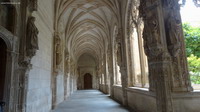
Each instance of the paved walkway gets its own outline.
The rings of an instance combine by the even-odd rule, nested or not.
[[[106,95],[101,92],[97,90],[82,90],[75,92],[73,95],[68,98],[68,100],[62,103],[54,110],[51,112],[130,112],[130,111],[121,106],[121,105],[108,97],[108,95]]]

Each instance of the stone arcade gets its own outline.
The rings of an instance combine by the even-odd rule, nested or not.
[[[6,104],[4,108],[4,112],[49,112],[71,96],[75,91],[85,89],[98,89],[106,94],[110,94],[111,98],[115,100],[137,112],[200,112],[200,92],[194,91],[189,77],[181,19],[180,14],[180,2],[183,6],[186,0],[88,0],[0,0],[0,92],[0,101],[4,101]],[[198,8],[200,5],[200,0],[193,0]]]

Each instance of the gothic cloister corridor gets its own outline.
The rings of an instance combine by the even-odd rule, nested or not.
[[[101,92],[97,90],[80,90],[76,92],[70,97],[70,98],[65,101],[57,106],[52,112],[132,112],[134,111],[130,111],[122,106],[120,104],[109,98],[109,96],[104,94]]]
[[[0,0],[0,79],[0,111],[7,112],[130,112],[124,106],[136,112],[200,112],[200,92],[193,89],[188,68],[184,38],[180,13],[180,0]]]

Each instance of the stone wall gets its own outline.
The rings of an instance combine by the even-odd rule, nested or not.
[[[128,88],[127,91],[128,106],[137,111],[138,112],[157,112],[156,102],[155,95],[147,90],[142,90],[138,89]]]
[[[109,85],[101,84],[100,84],[99,87],[100,91],[101,91],[106,94],[109,92],[107,92],[108,86]]]
[[[36,25],[39,31],[38,39],[39,45],[39,49],[36,54],[33,58],[31,62],[32,66],[32,68],[30,71],[28,81],[27,100],[27,112],[47,112],[51,109],[52,101],[51,81],[52,71],[52,57],[53,52],[52,48],[53,44],[53,35],[52,37],[53,31],[53,14],[54,10],[53,5],[53,0],[39,0],[38,3],[38,11],[33,13],[33,16],[37,18],[36,19],[35,25]]]
[[[199,108],[200,100],[200,91],[194,91],[196,92],[184,93],[174,93],[173,96],[173,100],[174,112],[199,112],[200,106]]]
[[[61,74],[57,76],[56,81],[56,87],[57,85],[56,90],[56,105],[57,105],[62,102],[64,101],[64,76],[65,75]]]
[[[119,102],[122,103],[123,101],[123,96],[122,87],[120,86],[113,86],[114,91],[114,95],[113,98]]]

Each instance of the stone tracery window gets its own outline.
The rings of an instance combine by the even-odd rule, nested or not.
[[[139,9],[138,11],[139,5],[139,1],[135,0],[133,4],[135,5],[131,7],[133,8],[132,9],[130,19],[130,37],[129,41],[130,46],[129,46],[131,51],[131,55],[130,59],[132,60],[131,63],[132,70],[131,74],[132,79],[132,83],[131,85],[138,87],[149,87],[148,70],[148,63],[146,54],[144,52],[144,45],[142,37],[143,27],[143,23],[141,18],[139,18]]]
[[[120,40],[116,40],[115,45],[115,50],[114,55],[115,53],[115,69],[114,67],[115,71],[115,72],[114,80],[116,81],[114,81],[116,85],[121,85],[122,81],[121,83],[121,73],[120,69],[121,63],[121,47]]]
[[[142,38],[140,34],[138,36],[138,30],[135,28],[133,28],[133,32],[131,36],[131,47],[133,54],[132,53],[133,64],[132,62],[133,66],[133,86],[142,87],[148,87],[148,66],[147,57],[144,52],[143,43],[143,42]]]
[[[120,68],[117,64],[116,67],[116,83],[117,85],[121,85],[121,75]]]

